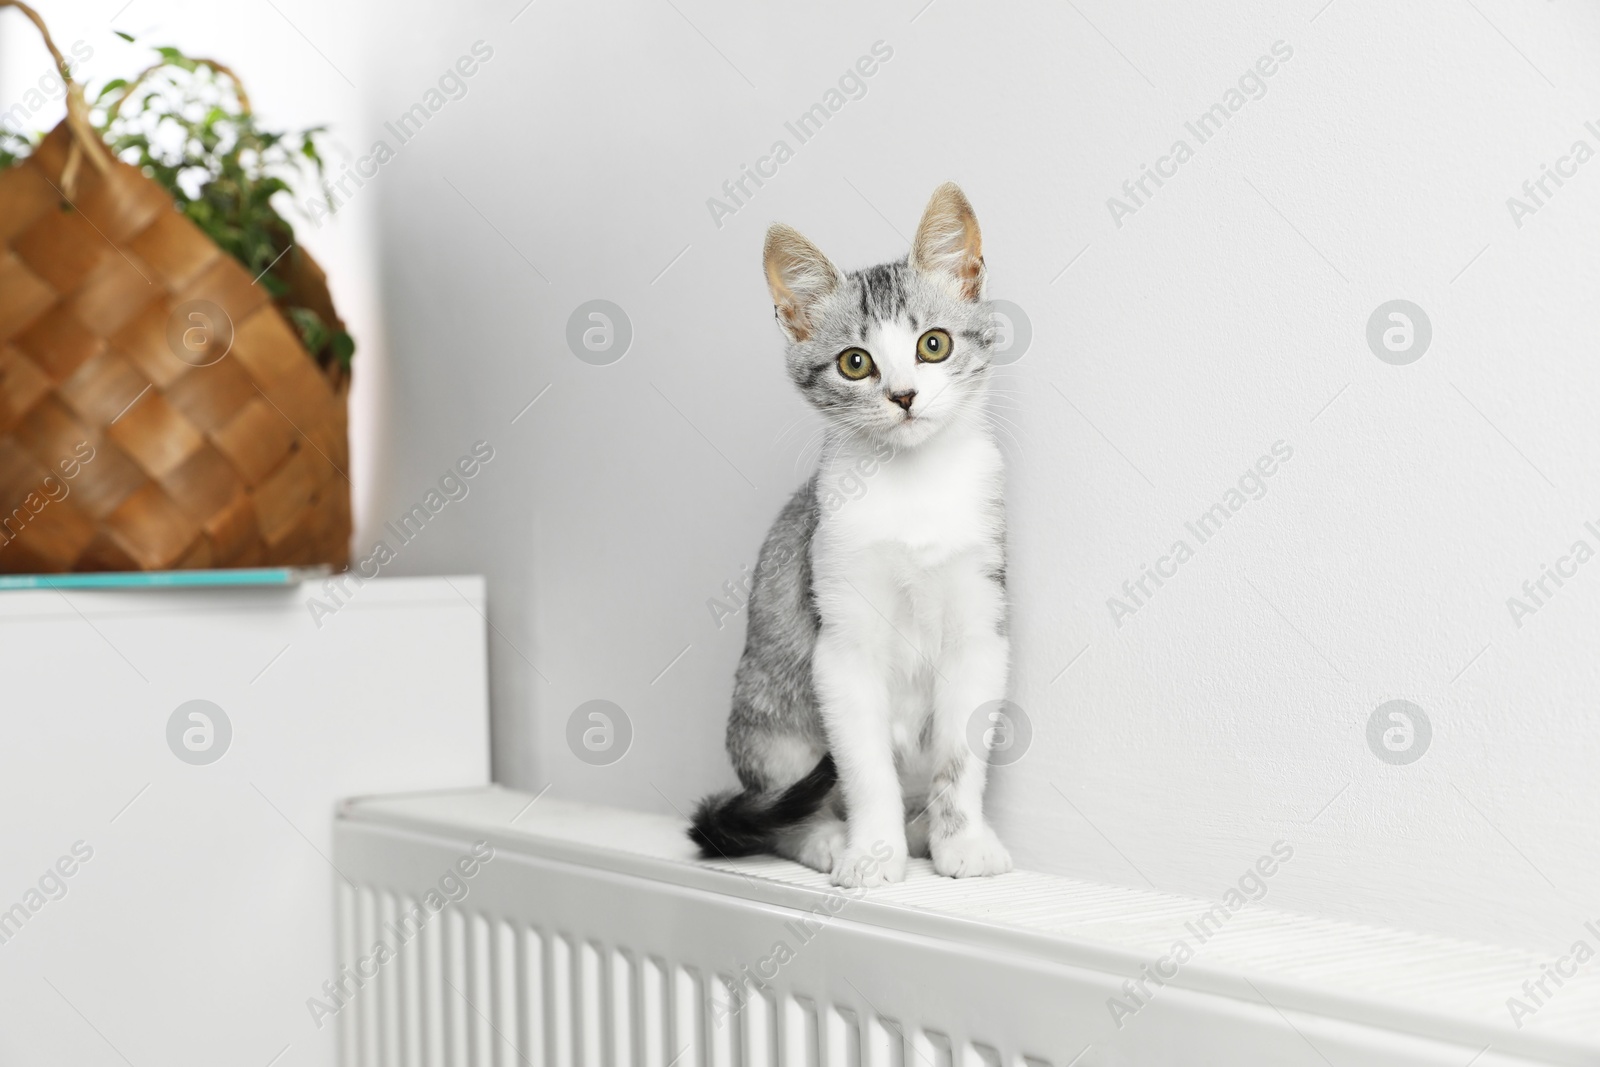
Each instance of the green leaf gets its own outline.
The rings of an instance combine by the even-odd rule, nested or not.
[[[179,67],[184,70],[191,72],[196,70],[197,64],[174,46],[162,46],[154,49],[167,64]]]
[[[118,30],[113,30],[114,34],[126,41],[131,43],[135,41],[134,36],[125,32]]]
[[[329,343],[330,337],[329,331],[318,314],[312,309],[301,307],[289,308],[289,316],[300,332],[302,340],[308,352],[316,355]]]
[[[348,332],[340,330],[333,335],[330,342],[330,347],[333,355],[340,367],[347,371],[350,369],[355,348],[355,341]]]

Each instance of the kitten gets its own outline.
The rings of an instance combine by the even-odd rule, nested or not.
[[[689,835],[708,857],[774,852],[830,874],[834,885],[859,886],[901,881],[908,855],[931,856],[936,872],[956,878],[1009,871],[1011,858],[982,816],[987,754],[969,745],[968,723],[982,705],[1005,698],[1008,668],[1002,459],[983,418],[991,349],[980,233],[971,206],[955,184],[934,191],[907,259],[844,274],[799,232],[778,223],[769,228],[764,249],[766,275],[786,344],[788,375],[827,422],[820,468],[783,509],[763,544],[748,605],[748,636],[736,677],[726,745],[744,789],[702,800]]]

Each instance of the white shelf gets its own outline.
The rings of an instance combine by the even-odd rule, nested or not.
[[[6,742],[0,746],[0,808],[5,811],[5,848],[0,851],[0,912],[26,904],[0,927],[0,1063],[143,1064],[202,1067],[223,1063],[265,1064],[288,1046],[278,1067],[334,1067],[333,1033],[314,1028],[304,1005],[333,967],[332,811],[351,793],[483,784],[489,775],[483,579],[470,576],[369,581],[318,626],[306,599],[326,596],[320,584],[256,589],[21,590],[0,593],[0,675],[6,679]],[[231,731],[214,761],[186,761],[171,744],[171,720],[192,700],[219,708]],[[77,866],[58,899],[39,899],[40,878],[78,843],[93,857]]]

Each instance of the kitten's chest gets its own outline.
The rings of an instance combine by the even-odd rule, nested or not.
[[[822,471],[819,498],[822,513],[817,534],[828,547],[847,556],[866,549],[878,553],[888,550],[916,565],[932,566],[979,546],[998,546],[1003,526],[1003,471],[998,451],[988,440],[972,440],[897,455],[864,472],[859,461],[831,464]]]

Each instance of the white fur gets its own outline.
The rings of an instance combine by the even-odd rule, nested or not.
[[[907,445],[887,460],[874,459],[874,446],[851,438],[832,441],[822,460],[820,486],[834,485],[854,472],[866,489],[823,514],[812,544],[814,590],[824,622],[813,662],[814,681],[849,813],[848,846],[831,871],[837,885],[876,884],[904,877],[908,818],[916,819],[932,799],[930,777],[952,760],[963,766],[952,800],[962,817],[959,832],[942,834],[939,825],[913,827],[913,840],[927,840],[939,872],[958,876],[1008,871],[1010,858],[982,818],[984,760],[967,746],[968,720],[982,704],[1005,697],[1009,649],[1002,631],[1004,593],[989,576],[1002,563],[999,526],[1003,476],[1001,453],[977,419],[962,418],[953,395],[942,396],[939,365],[917,364],[910,326],[885,326],[871,342],[888,392],[917,388],[910,418],[890,441]],[[932,745],[919,745],[931,718]]]

